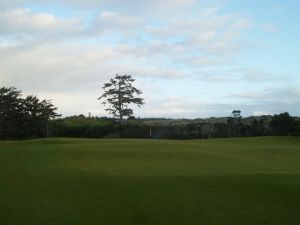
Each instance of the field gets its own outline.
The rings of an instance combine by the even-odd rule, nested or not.
[[[22,141],[16,142],[10,141],[0,142],[0,224],[9,225],[203,225],[300,225],[300,139],[284,137],[265,137],[260,138],[225,139],[182,141],[152,140],[120,140],[57,139]]]

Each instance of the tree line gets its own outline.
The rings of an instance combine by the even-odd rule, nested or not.
[[[144,138],[167,139],[197,139],[220,138],[246,137],[261,136],[300,136],[300,121],[286,113],[282,113],[274,116],[264,116],[244,118],[231,116],[220,121],[214,119],[200,120],[177,120],[151,119],[150,123],[148,119],[141,119],[137,118],[124,120],[122,124],[118,120],[111,118],[91,118],[80,116],[75,116],[51,121],[50,126],[50,136],[69,137],[94,138]]]
[[[0,139],[15,139],[34,138],[38,138],[47,137],[48,131],[48,122],[50,119],[54,119],[59,116],[56,112],[57,108],[52,104],[50,100],[39,100],[36,96],[32,95],[27,96],[23,99],[21,92],[14,87],[2,87],[0,90]]]
[[[241,110],[233,110],[232,115],[224,121],[189,121],[185,123],[166,124],[158,119],[154,119],[157,123],[151,124],[145,120],[135,119],[131,105],[136,105],[140,107],[144,104],[144,99],[138,96],[142,94],[141,90],[134,87],[134,80],[131,75],[117,75],[108,82],[104,84],[102,94],[98,99],[106,106],[105,110],[111,114],[114,118],[94,118],[86,124],[87,120],[84,116],[73,117],[73,121],[81,121],[78,124],[70,123],[68,118],[62,119],[57,119],[60,115],[56,113],[57,108],[52,104],[50,100],[41,100],[37,97],[33,95],[23,97],[20,91],[13,87],[2,87],[0,90],[0,139],[12,139],[39,138],[51,136],[56,137],[88,137],[92,138],[111,137],[142,138],[190,139],[207,138],[247,137],[254,136],[280,135],[299,136],[300,130],[300,122],[294,117],[290,116],[288,112],[272,116],[264,116],[250,120],[241,116]]]

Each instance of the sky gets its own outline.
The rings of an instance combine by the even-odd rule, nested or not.
[[[97,98],[101,95],[103,84],[116,74],[130,74],[136,79],[135,86],[142,90],[146,105],[141,108],[134,107],[135,117],[200,118],[229,116],[234,109],[242,110],[242,116],[276,114],[287,111],[294,116],[300,116],[300,69],[299,65],[300,47],[300,16],[299,12],[300,1],[296,0],[156,0],[149,1],[125,0],[59,0],[44,1],[40,0],[0,0],[0,86],[14,86],[22,91],[24,95],[36,95],[40,98],[50,99],[58,108],[58,112],[65,116],[91,113],[94,116],[108,116]]]

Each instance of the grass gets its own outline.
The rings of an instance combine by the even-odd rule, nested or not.
[[[272,137],[269,138],[218,139],[214,140],[177,141],[155,140],[112,140],[62,139],[36,140],[13,142],[0,142],[0,224],[9,225],[180,225],[300,225],[300,138]]]
[[[67,119],[63,120],[63,123],[68,126],[71,127],[89,126],[99,126],[110,125],[112,122],[108,120],[98,120],[86,118],[84,119]]]

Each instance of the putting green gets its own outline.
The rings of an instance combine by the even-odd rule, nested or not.
[[[150,140],[121,140],[55,139],[24,141],[8,141],[0,142],[0,224],[9,225],[203,225],[300,225],[300,139],[284,137],[265,137],[263,138],[219,139],[184,141]]]

